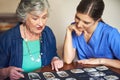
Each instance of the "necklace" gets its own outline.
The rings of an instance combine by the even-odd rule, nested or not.
[[[28,51],[31,61],[38,62],[40,62],[41,58],[40,54],[39,54],[37,59],[35,59],[30,50],[28,45],[28,41],[26,37],[25,30],[25,26],[24,28],[24,36],[25,40],[24,38],[25,42],[25,43],[27,47]]]

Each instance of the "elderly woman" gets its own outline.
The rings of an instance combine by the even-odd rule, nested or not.
[[[49,5],[47,1],[48,0],[22,0],[19,5],[16,11],[16,13],[19,19],[19,23],[13,28],[7,31],[0,36],[0,79],[4,79],[8,77],[12,80],[16,80],[17,79],[22,78],[25,76],[20,72],[29,72],[34,71],[46,65],[52,64],[52,69],[55,69],[57,72],[59,68],[63,67],[63,61],[59,59],[59,58],[57,55],[56,42],[55,37],[51,29],[47,26],[46,27],[46,22],[48,18]]]

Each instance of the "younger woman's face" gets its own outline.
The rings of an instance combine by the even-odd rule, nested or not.
[[[75,18],[76,28],[80,31],[87,31],[94,27],[95,26],[95,22],[91,17],[86,14],[78,13],[76,13]]]
[[[29,12],[26,18],[26,28],[32,33],[36,34],[40,34],[43,30],[45,27],[48,17],[48,12],[46,8],[43,12],[39,13],[36,11],[34,11],[30,13]]]

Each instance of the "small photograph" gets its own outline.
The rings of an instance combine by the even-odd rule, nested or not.
[[[69,75],[67,72],[63,71],[57,71],[59,72],[55,72],[59,75],[57,76],[64,77],[68,77]]]
[[[97,77],[91,77],[87,80],[105,80],[105,79]]]
[[[41,80],[41,78],[38,73],[37,73],[32,72],[28,73],[29,80]]]
[[[53,80],[51,79],[55,78],[54,74],[50,72],[44,72],[43,74],[44,76],[47,80],[49,79]]]
[[[95,72],[89,72],[88,75],[94,77],[99,77],[107,75],[103,72],[97,71],[93,71]]]
[[[97,66],[96,69],[100,71],[108,70],[108,67],[104,66]]]
[[[89,72],[98,71],[94,68],[84,68],[84,71]]]
[[[81,69],[74,69],[70,70],[72,73],[83,73],[85,72]]]
[[[113,75],[108,75],[103,77],[107,80],[120,80],[117,76]]]
[[[76,80],[78,79],[72,78],[67,78],[64,80]]]
[[[58,78],[49,78],[46,80],[61,80]]]

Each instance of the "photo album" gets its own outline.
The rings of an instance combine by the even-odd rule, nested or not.
[[[119,74],[115,72],[114,72],[107,67],[105,66],[96,66],[98,67],[83,68],[78,68],[69,70],[54,72],[37,72],[23,73],[25,77],[25,78],[19,80],[120,80],[120,74]]]

